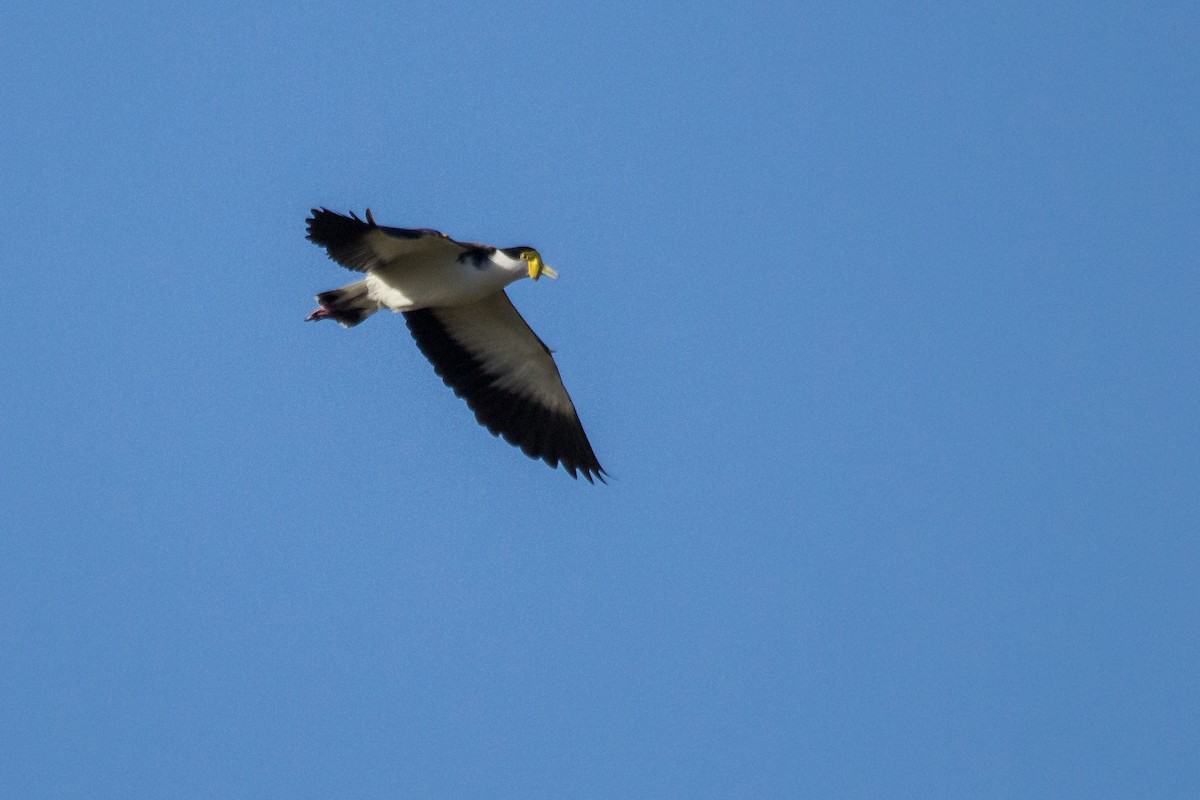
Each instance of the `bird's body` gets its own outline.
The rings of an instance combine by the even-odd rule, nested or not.
[[[370,272],[365,280],[369,295],[381,305],[394,311],[404,311],[433,306],[453,306],[471,303],[502,290],[509,284],[526,276],[526,264],[498,250],[489,254],[462,258],[455,256],[451,267],[441,254],[431,258],[411,258],[392,263],[382,269]]]
[[[441,378],[471,407],[480,423],[530,455],[556,467],[560,462],[574,478],[579,471],[588,481],[604,476],[549,350],[519,315],[503,289],[520,278],[557,277],[532,247],[502,248],[456,241],[436,230],[391,228],[377,225],[368,209],[366,221],[315,208],[308,222],[308,239],[325,248],[331,258],[345,267],[365,273],[363,280],[316,296],[320,306],[308,319],[333,319],[350,328],[382,308],[403,312],[412,335]]]

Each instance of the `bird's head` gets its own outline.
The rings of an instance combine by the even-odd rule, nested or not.
[[[559,276],[556,271],[545,264],[537,250],[528,247],[520,248],[519,258],[527,263],[529,277],[537,281],[543,275],[554,280]]]

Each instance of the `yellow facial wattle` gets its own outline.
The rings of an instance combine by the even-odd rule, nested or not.
[[[529,277],[536,281],[543,275],[554,280],[558,277],[558,273],[543,262],[540,256],[537,252],[531,251],[522,255],[528,263],[528,271]]]

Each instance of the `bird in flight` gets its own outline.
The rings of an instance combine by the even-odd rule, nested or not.
[[[328,257],[348,269],[365,273],[364,279],[315,296],[319,306],[307,320],[333,319],[349,329],[382,308],[403,313],[413,338],[438,375],[472,409],[479,423],[531,456],[557,468],[559,464],[574,478],[580,473],[589,481],[606,476],[594,453],[548,347],[537,336],[513,306],[504,289],[521,278],[557,277],[557,273],[544,263],[538,251],[527,246],[504,248],[457,241],[433,229],[406,229],[378,225],[368,208],[365,221],[352,212],[348,217],[320,207],[307,220],[307,238],[327,251]]]

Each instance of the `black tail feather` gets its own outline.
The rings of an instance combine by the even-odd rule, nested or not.
[[[356,326],[380,308],[379,304],[370,298],[365,283],[361,281],[354,284],[318,294],[316,299],[320,306],[328,312],[328,316],[347,328]]]

